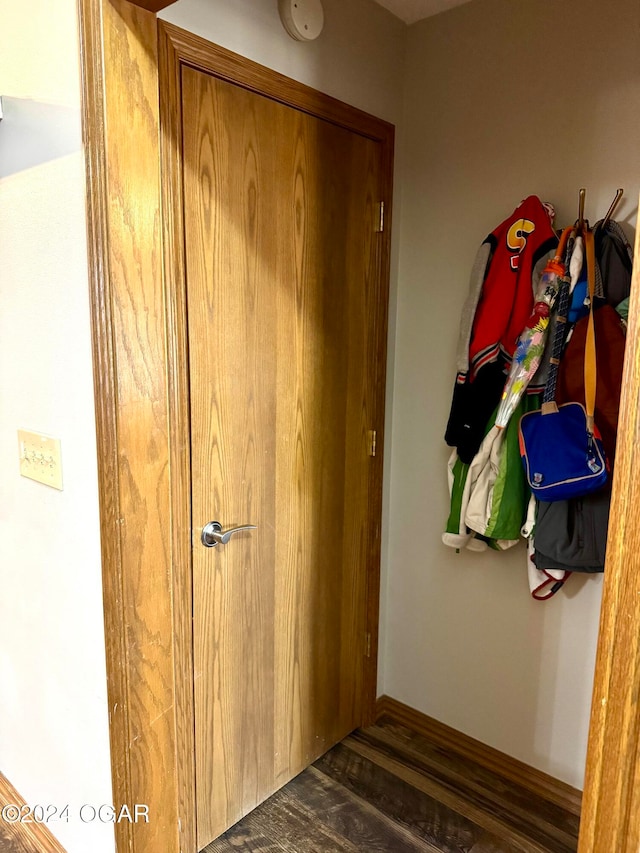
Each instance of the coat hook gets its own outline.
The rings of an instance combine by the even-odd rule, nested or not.
[[[615,197],[612,202],[601,224],[601,229],[604,229],[607,225],[617,207],[619,202],[622,197],[624,192],[623,188],[618,188]]]
[[[584,225],[584,212],[585,206],[586,188],[581,188],[579,191],[579,210],[577,224],[578,228],[582,229]]]

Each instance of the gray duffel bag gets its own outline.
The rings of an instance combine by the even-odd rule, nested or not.
[[[563,569],[573,572],[602,572],[604,567],[611,494],[611,488],[609,484],[598,491],[586,496],[568,501],[538,502],[535,532],[535,564],[538,569]]]

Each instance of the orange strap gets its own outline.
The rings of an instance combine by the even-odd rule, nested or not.
[[[554,260],[559,260],[563,262],[567,243],[570,235],[575,231],[575,226],[570,226],[563,229],[560,239],[557,251]]]
[[[545,269],[547,270],[552,269],[557,275],[561,276],[565,274],[564,256],[569,237],[575,229],[575,226],[569,226],[563,230],[559,242],[555,255],[551,261],[550,260]]]
[[[585,399],[588,429],[593,433],[596,390],[596,381],[597,377],[596,360],[595,328],[593,315],[595,292],[595,249],[593,232],[586,227],[583,233],[585,244],[585,251],[590,304],[588,325],[585,346],[584,371]]]

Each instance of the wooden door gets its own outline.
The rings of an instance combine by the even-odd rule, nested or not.
[[[194,644],[198,846],[204,846],[318,757],[363,721],[363,672],[367,653],[366,602],[369,545],[378,534],[378,519],[371,513],[371,434],[381,413],[373,411],[376,384],[384,365],[384,353],[375,351],[376,323],[384,308],[372,301],[379,264],[380,145],[371,139],[197,70],[182,69],[182,126],[192,468]],[[207,549],[199,540],[203,526],[214,519],[225,528],[254,523],[257,529],[239,533],[226,544]]]

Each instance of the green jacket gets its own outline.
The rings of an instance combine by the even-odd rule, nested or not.
[[[520,417],[526,412],[539,408],[539,395],[525,395],[518,405],[505,429],[495,427],[495,412],[490,420],[485,436],[478,452],[469,465],[461,462],[454,450],[449,460],[448,473],[450,497],[450,513],[443,538],[444,544],[457,549],[483,550],[488,546],[502,551],[516,544],[520,538],[520,530],[526,518],[529,496],[520,455],[518,429]]]

